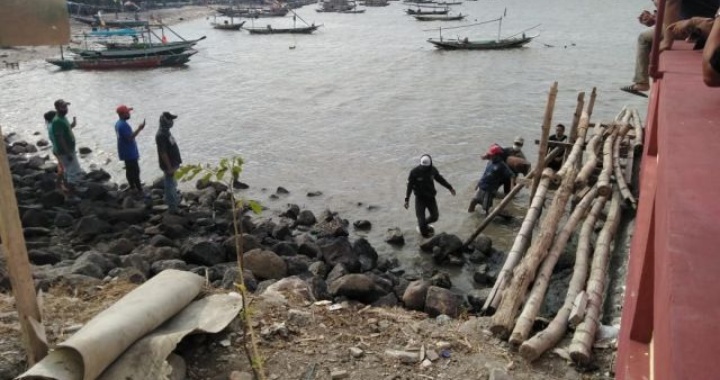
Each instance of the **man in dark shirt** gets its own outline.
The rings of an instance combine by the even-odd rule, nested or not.
[[[503,148],[497,145],[493,145],[490,149],[482,158],[491,160],[487,165],[483,174],[476,187],[477,191],[471,202],[467,212],[474,212],[477,205],[481,205],[486,214],[488,214],[496,194],[500,186],[511,181],[515,176],[514,172],[509,168],[505,162]]]
[[[160,116],[159,129],[156,135],[156,142],[160,167],[164,174],[165,201],[171,213],[175,213],[178,211],[179,199],[177,188],[177,183],[174,177],[175,172],[179,167],[182,162],[178,146],[170,131],[177,116],[169,112],[165,112]]]
[[[68,107],[70,103],[58,98],[54,104],[56,115],[52,121],[50,127],[50,135],[52,135],[53,147],[53,152],[59,159],[64,169],[65,182],[69,189],[73,190],[83,176],[83,172],[79,164],[77,155],[75,138],[73,131],[76,125],[76,119],[74,116],[72,122],[69,122],[66,116],[68,112]]]
[[[565,126],[562,124],[557,124],[556,129],[556,134],[549,137],[548,152],[556,147],[560,147],[561,151],[559,155],[548,164],[548,167],[552,169],[557,172],[561,167],[563,163],[563,158],[565,149],[562,145],[553,144],[553,142],[567,142],[567,135],[564,134],[565,130]]]
[[[433,166],[431,156],[426,154],[420,157],[420,164],[411,170],[408,179],[404,208],[409,209],[409,201],[411,193],[415,193],[415,208],[419,232],[424,237],[428,237],[432,236],[434,232],[431,224],[438,220],[439,216],[438,208],[435,196],[437,192],[434,185],[434,181],[436,181],[448,189],[454,197],[456,193],[452,186],[442,177],[437,169]],[[426,210],[431,214],[426,218]]]

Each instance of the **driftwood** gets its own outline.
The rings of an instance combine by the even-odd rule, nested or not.
[[[588,152],[588,159],[579,172],[576,178],[575,184],[575,188],[580,189],[586,187],[587,184],[590,177],[596,168],[598,160],[598,146],[602,140],[603,128],[599,123],[594,128],[594,136],[589,141],[585,150]]]
[[[579,126],[577,129],[577,137],[571,150],[567,157],[567,159],[561,168],[557,173],[558,176],[562,177],[566,176],[570,168],[577,168],[576,161],[581,160],[587,131],[589,124],[589,118],[586,112],[583,112],[579,122]],[[574,189],[574,182],[573,187]]]
[[[583,321],[587,306],[588,297],[586,292],[582,291],[577,296],[574,302],[568,319],[570,326],[574,327],[578,325]]]
[[[541,180],[537,190],[532,200],[531,205],[526,214],[518,234],[515,239],[512,247],[508,253],[504,264],[499,273],[495,283],[483,307],[482,311],[486,313],[490,310],[496,309],[500,301],[500,295],[506,284],[509,276],[526,251],[532,236],[532,232],[540,215],[541,210],[544,204],[549,183],[553,174],[553,170],[548,168],[543,171]]]
[[[613,170],[613,144],[618,135],[619,130],[615,125],[610,136],[606,137],[603,147],[603,163],[602,170],[599,176],[598,175],[597,186],[599,195],[604,196],[610,196],[612,189],[610,179],[611,181],[611,174]]]
[[[574,162],[566,162],[565,166],[570,167],[559,189],[555,194],[554,198],[541,225],[541,228],[535,240],[520,264],[514,269],[510,285],[504,290],[499,306],[492,318],[490,330],[496,335],[504,337],[508,335],[512,329],[517,312],[524,299],[528,288],[535,277],[538,268],[547,255],[554,239],[559,221],[566,212],[566,206],[573,189],[575,177],[577,172]],[[524,232],[531,234],[533,229]]]
[[[637,208],[637,201],[628,187],[623,171],[620,166],[620,146],[623,140],[630,129],[629,123],[622,126],[622,127],[614,143],[613,154],[613,169],[617,185],[625,204],[635,209]],[[628,160],[626,169],[631,169],[633,163]]]
[[[532,290],[518,319],[510,337],[510,343],[515,344],[520,344],[525,341],[528,337],[543,301],[548,287],[552,273],[559,258],[564,252],[568,241],[575,230],[577,225],[584,216],[597,195],[597,191],[594,187],[580,202],[570,216],[562,229],[558,234],[547,257],[542,264],[534,283]],[[576,169],[573,164],[573,169]]]
[[[618,191],[613,191],[612,200],[608,216],[602,229],[598,236],[592,262],[590,275],[586,289],[588,296],[588,304],[584,320],[577,328],[569,349],[571,358],[577,363],[585,363],[589,362],[601,314],[607,280],[607,270],[612,250],[611,244],[615,235],[620,219],[620,207],[621,199]]]
[[[587,110],[589,120],[592,116],[593,112],[597,94],[596,86],[595,88],[594,86],[591,92]]]
[[[538,188],[541,178],[540,174],[544,171],[545,167],[544,162],[544,158],[548,149],[548,142],[554,108],[558,90],[558,83],[554,81],[549,93],[542,128],[542,132],[538,154],[537,165],[534,172],[535,176],[532,183],[530,197],[532,203],[534,195]]]
[[[521,345],[519,350],[521,355],[528,361],[533,361],[540,357],[542,354],[553,347],[562,340],[567,330],[568,324],[568,319],[575,299],[578,293],[584,289],[587,279],[592,237],[595,224],[599,215],[604,208],[606,203],[606,197],[599,197],[595,201],[590,212],[584,222],[580,232],[573,273],[564,303],[556,316],[550,323],[547,328],[526,341]]]
[[[576,109],[573,115],[573,120],[568,141],[573,144],[576,140],[578,135],[578,129],[582,112],[584,107],[584,102],[585,92],[580,92],[578,95]]]
[[[527,182],[518,182],[508,194],[506,194],[504,198],[496,208],[491,211],[472,235],[467,239],[463,245],[463,247],[467,247],[489,224],[512,200],[522,188],[526,186]],[[561,150],[560,148],[554,148],[545,158],[544,166],[545,166],[560,154]],[[531,172],[525,179],[531,179],[535,174],[535,172]]]

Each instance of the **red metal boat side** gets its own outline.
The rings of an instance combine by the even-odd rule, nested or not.
[[[720,355],[715,347],[720,345],[720,241],[720,198],[720,178],[715,174],[720,157],[720,90],[706,87],[702,81],[700,51],[692,51],[689,44],[676,43],[676,48],[660,55],[660,70],[663,75],[654,85],[648,112],[646,137],[641,174],[641,196],[631,248],[615,378],[623,380],[649,379],[666,380],[708,380],[720,378],[716,366]]]

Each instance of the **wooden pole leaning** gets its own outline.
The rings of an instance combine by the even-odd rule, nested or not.
[[[548,149],[548,141],[552,120],[553,113],[558,90],[558,83],[554,81],[549,93],[542,128],[542,132],[538,154],[537,165],[534,172],[535,173],[532,184],[530,196],[530,200],[532,201],[539,185],[541,177],[541,173],[545,170],[544,162],[544,158]]]
[[[14,189],[11,173],[4,141],[0,145],[0,210],[0,237],[1,249],[6,258],[8,271],[19,318],[23,343],[27,352],[28,365],[33,365],[46,356],[48,349],[42,324],[41,312],[38,303],[27,252]],[[3,131],[0,127],[0,137]]]
[[[578,129],[581,116],[584,106],[584,102],[585,92],[579,92],[578,95],[576,109],[573,115],[573,122],[570,130],[569,141],[570,143],[574,143],[577,137],[577,129]]]

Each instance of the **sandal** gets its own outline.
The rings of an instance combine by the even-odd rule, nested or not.
[[[626,92],[642,97],[647,98],[648,96],[647,94],[643,92],[636,89],[634,83],[633,85],[625,86],[620,88],[620,90]]]

